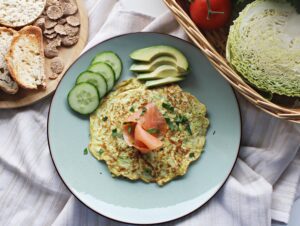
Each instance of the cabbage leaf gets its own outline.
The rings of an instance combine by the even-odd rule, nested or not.
[[[226,55],[227,60],[238,73],[249,83],[263,91],[286,96],[296,97],[300,97],[300,16],[292,5],[284,0],[256,0],[246,6],[230,28],[227,44]]]

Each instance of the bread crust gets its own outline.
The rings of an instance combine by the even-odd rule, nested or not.
[[[44,76],[43,83],[40,85],[44,88],[46,88],[46,82],[47,78],[45,74],[45,61],[44,57],[43,38],[42,31],[39,27],[30,25],[23,28],[14,36],[12,41],[11,46],[5,58],[9,71],[12,77],[17,83],[20,87],[27,89],[36,89],[39,87],[35,86],[29,86],[25,84],[20,80],[19,76],[12,63],[11,60],[13,58],[14,52],[14,47],[18,41],[22,36],[28,36],[29,39],[31,39],[32,43],[36,43],[35,37],[36,38],[38,42],[39,46],[39,50],[41,58],[42,64],[43,70],[44,68],[43,75]],[[32,37],[29,35],[34,34],[35,38],[32,38]]]
[[[6,86],[1,85],[1,82],[0,84],[0,89],[5,92],[9,94],[14,94],[18,92],[19,88],[17,85],[16,89],[10,88]],[[4,27],[0,27],[0,32],[4,32],[9,33],[13,36],[17,35],[19,33],[11,28]],[[13,80],[14,80],[12,76],[11,76]]]
[[[11,28],[5,27],[0,27],[0,31],[2,31],[10,33],[13,35],[17,34],[18,32],[15,30]]]

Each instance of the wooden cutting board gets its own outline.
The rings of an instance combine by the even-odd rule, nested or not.
[[[0,109],[6,109],[17,108],[27,106],[36,102],[46,97],[54,92],[59,82],[67,70],[76,59],[77,59],[84,48],[88,37],[88,17],[83,0],[72,0],[77,3],[80,20],[81,23],[80,28],[80,36],[79,40],[77,44],[69,48],[64,47],[59,49],[59,57],[63,58],[64,65],[64,69],[62,73],[54,80],[48,79],[47,84],[47,89],[30,90],[20,89],[16,95],[10,95],[0,91]],[[49,66],[51,59],[45,58],[46,74],[48,75],[52,74]]]

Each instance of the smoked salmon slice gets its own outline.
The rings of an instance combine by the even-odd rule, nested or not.
[[[159,148],[163,146],[162,145],[163,143],[157,138],[149,133],[145,130],[144,130],[140,124],[141,123],[137,123],[135,129],[134,135],[135,139],[135,141],[139,141],[145,145],[149,150],[154,150]]]
[[[167,131],[168,127],[168,126],[165,119],[162,114],[156,106],[155,104],[151,103],[150,103],[145,106],[146,110],[145,114],[140,118],[141,126],[142,124],[143,129],[147,130],[152,129],[159,131],[158,135],[157,133],[152,134],[155,136],[164,136]]]
[[[168,126],[163,116],[159,110],[154,103],[150,103],[138,111],[129,116],[125,121],[123,127],[123,136],[126,143],[130,146],[134,147],[143,153],[146,153],[159,148],[162,147],[163,143],[159,138],[163,137],[168,130]]]

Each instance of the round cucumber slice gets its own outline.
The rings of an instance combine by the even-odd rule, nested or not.
[[[71,109],[72,109],[80,114],[86,115],[91,113],[95,111],[97,108],[100,102],[97,87],[89,83],[81,83],[72,88],[68,95],[68,103]]]
[[[112,69],[108,64],[101,62],[91,65],[88,67],[88,71],[99,73],[105,78],[107,85],[107,92],[111,90],[113,88],[115,81],[114,71]]]
[[[107,93],[108,87],[107,89],[107,84],[105,79],[101,74],[94,72],[88,71],[84,71],[77,77],[76,84],[83,83],[83,82],[87,82],[92,84],[96,86],[98,90],[99,94],[99,97],[102,98]]]
[[[111,51],[104,51],[106,52],[102,52],[96,55],[94,59],[92,60],[91,64],[95,64],[101,62],[107,63],[107,64],[111,66],[114,71],[115,75],[115,80],[117,80],[120,78],[122,70],[122,62],[117,54]]]

